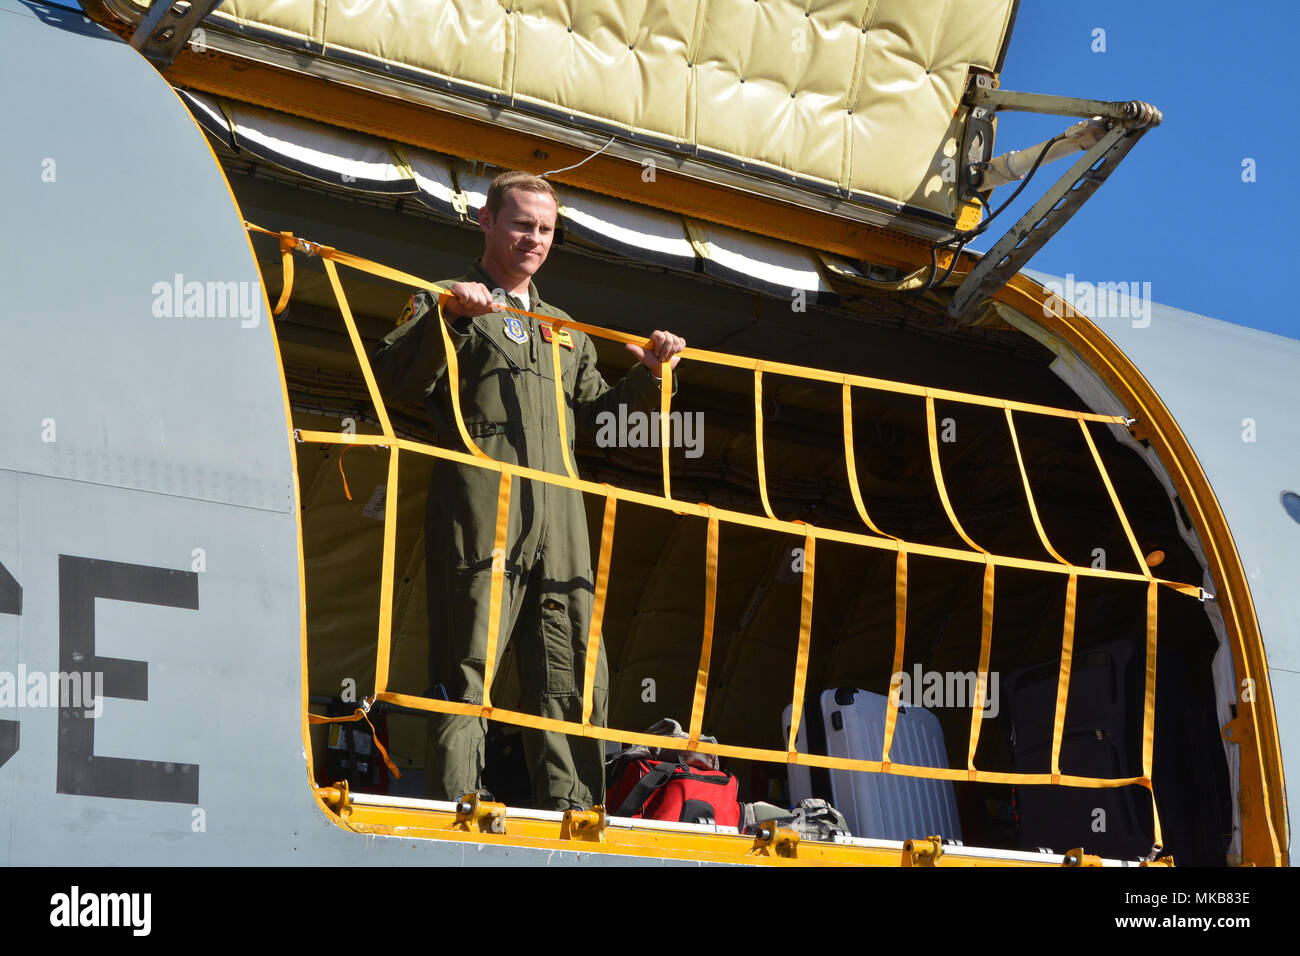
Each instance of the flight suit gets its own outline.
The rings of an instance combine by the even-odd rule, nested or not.
[[[497,661],[514,640],[525,712],[581,723],[585,647],[594,591],[586,517],[581,492],[516,477],[512,482]],[[426,555],[429,603],[431,684],[442,686],[449,700],[481,703],[500,473],[435,459],[426,512]],[[451,321],[447,328],[457,353],[462,414],[469,435],[489,458],[565,475],[556,416],[552,350],[535,319],[504,312]],[[381,388],[388,397],[426,401],[443,446],[464,451],[454,419],[434,293],[414,294],[400,325],[386,337],[371,361]],[[658,407],[659,381],[640,363],[611,388],[596,369],[596,351],[588,335],[570,329],[572,341],[559,347],[570,447],[577,432],[595,429],[602,410],[617,414],[619,404],[648,412]],[[592,807],[604,797],[603,743],[558,733],[527,731],[524,740],[538,808]],[[450,800],[483,786],[485,720],[437,713],[430,718],[430,757],[426,772],[426,795]],[[603,727],[607,716],[608,672],[602,644],[596,670],[592,723]],[[496,285],[477,261],[469,274],[437,283],[446,288],[459,281]],[[543,301],[531,283],[529,311],[565,319],[567,314]],[[519,321],[527,341],[515,341],[506,329],[510,317]]]

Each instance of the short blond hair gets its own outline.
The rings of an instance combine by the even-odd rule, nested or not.
[[[507,192],[512,189],[520,189],[525,191],[549,195],[558,207],[558,196],[552,186],[545,178],[522,171],[515,170],[501,173],[493,179],[489,187],[485,207],[494,216],[498,215]]]

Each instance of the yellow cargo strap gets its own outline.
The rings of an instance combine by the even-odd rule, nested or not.
[[[851,385],[848,374],[843,376],[842,395],[843,440],[845,449],[846,467],[851,494],[856,509],[864,524],[874,533],[883,537],[895,537],[880,530],[869,516],[861,495],[854,450]]]
[[[968,772],[973,780],[977,772],[974,763],[981,725],[984,716],[991,649],[995,583],[995,565],[990,561],[985,568],[983,587],[981,638],[981,645],[977,676],[977,687],[971,721],[968,754]]]
[[[567,411],[562,376],[562,369],[560,349],[560,333],[565,324],[562,320],[552,319],[551,345],[555,399],[562,460],[568,477],[576,479],[577,475],[571,459],[567,431]]]
[[[896,576],[895,597],[896,609],[894,658],[891,673],[891,684],[886,709],[882,750],[882,770],[891,771],[890,750],[897,719],[897,710],[900,703],[901,677],[903,667],[907,609],[907,553],[900,540],[896,564]]]
[[[606,599],[614,533],[617,498],[616,489],[605,484],[606,496],[594,593],[585,654],[582,722],[584,728],[590,725],[594,699],[594,684],[602,635],[603,617]]]
[[[1152,799],[1155,845],[1157,851],[1163,847],[1162,831],[1152,783],[1155,718],[1157,623],[1158,591],[1156,582],[1152,580],[1147,588],[1146,665],[1146,679],[1143,728],[1142,763],[1143,784],[1150,792]]]
[[[672,378],[673,372],[671,364],[665,363],[661,367],[660,418],[660,434],[662,474],[664,491],[663,496],[666,500],[672,500],[669,459],[670,444],[669,440],[670,412],[672,389]]]
[[[1080,418],[1079,423],[1086,444],[1091,454],[1132,550],[1139,569],[1148,580],[1152,580],[1152,573],[1145,560],[1144,554],[1137,542],[1133,531],[1091,435],[1086,420]],[[1199,587],[1196,592],[1199,597]]]
[[[472,455],[486,461],[491,460],[472,440],[465,425],[461,409],[458,384],[460,380],[457,351],[452,343],[443,311],[444,303],[449,294],[440,291],[437,300],[438,323],[447,360],[447,373],[450,382],[457,383],[457,387],[450,388],[454,417],[462,442]],[[368,358],[364,364],[368,366]],[[363,354],[358,349],[358,355]]]
[[[927,434],[933,474],[937,491],[946,514],[955,531],[972,549],[986,555],[987,551],[972,540],[961,525],[956,516],[947,493],[946,485],[943,479],[938,448],[934,396],[927,389],[926,400]]]
[[[1077,576],[1073,574],[1068,577],[1064,616],[1061,658],[1061,665],[1058,676],[1058,686],[1055,704],[1050,766],[1054,784],[1059,781],[1061,775],[1059,761],[1062,742],[1069,683],[1072,666],[1073,643],[1077,598]]]
[[[802,716],[803,703],[805,698],[812,618],[815,550],[816,532],[813,526],[807,525],[802,557],[803,566],[800,619],[792,702],[791,722],[788,739],[788,759],[796,753],[796,744]]]
[[[282,263],[283,279],[281,296],[273,310],[273,315],[281,315],[289,303],[292,290],[294,271],[292,253],[297,244],[291,232],[280,235],[280,244]]]
[[[338,469],[342,479],[343,489],[347,500],[351,502],[352,498],[347,480],[345,471],[343,467],[343,456],[354,446],[348,445],[339,453],[338,462]]]
[[[490,694],[496,664],[500,635],[501,599],[503,589],[511,491],[511,475],[503,470],[500,477],[497,514],[491,572],[489,615],[487,623],[487,638],[483,687],[482,717],[486,718],[491,715],[492,708]]]
[[[717,518],[710,513],[711,509],[708,505],[702,505],[708,515],[706,539],[706,556],[705,609],[702,644],[694,691],[688,734],[688,750],[694,750],[701,736],[711,657],[716,606],[719,524]]]
[[[1199,597],[1199,586],[1156,578],[1147,565],[1087,426],[1089,422],[1124,423],[1126,419],[752,359],[688,347],[681,357],[755,373],[756,456],[765,516],[672,500],[668,465],[671,368],[662,367],[660,425],[664,494],[657,496],[585,481],[574,475],[563,430],[566,476],[490,459],[471,441],[462,418],[457,387],[450,389],[454,416],[468,454],[395,437],[333,263],[338,262],[379,277],[439,294],[438,309],[451,383],[459,382],[456,354],[441,311],[448,292],[422,279],[334,249],[247,224],[250,230],[279,238],[287,261],[291,249],[322,257],[384,434],[346,435],[305,430],[295,433],[304,441],[387,446],[391,451],[386,514],[375,698],[421,711],[482,717],[525,727],[674,750],[695,750],[727,757],[946,780],[1106,788],[1141,785],[1152,791],[1157,587]],[[984,565],[980,659],[966,769],[898,765],[888,760],[898,706],[897,693],[890,693],[881,761],[800,753],[795,748],[806,682],[812,616],[815,544],[817,538],[896,552],[896,611],[894,673],[901,672],[906,630],[908,553]],[[489,618],[488,648],[482,705],[387,692],[399,450],[501,472]],[[591,700],[611,558],[617,499],[707,520],[705,628],[687,738],[672,738],[591,725]],[[515,476],[606,497],[606,507],[585,674],[582,724],[494,708],[489,699],[499,633],[511,480]],[[800,537],[804,540],[804,570],[799,641],[792,698],[792,726],[785,751],[701,742],[716,601],[717,545],[721,521]],[[1148,584],[1146,695],[1144,705],[1142,776],[1101,779],[1060,773],[1059,752],[1071,663],[1075,604],[1079,576]],[[1067,596],[1051,766],[1046,773],[1002,773],[975,769],[974,759],[987,688],[997,566],[1067,575]],[[762,445],[761,379],[764,372],[842,385],[845,451],[855,506],[871,534],[821,528],[775,518],[767,500]],[[925,398],[932,476],[950,522],[970,550],[907,542],[882,532],[869,518],[857,481],[852,446],[851,388],[855,386]],[[960,524],[948,498],[939,460],[934,403],[936,399],[1004,409],[1034,524],[1052,562],[992,554],[975,543]],[[1138,573],[1072,565],[1051,547],[1038,517],[1011,415],[1012,411],[1076,419],[1140,567]],[[513,312],[614,341],[650,346],[644,338],[508,307]],[[564,430],[564,397],[557,364],[557,413]],[[1155,817],[1155,844],[1162,842],[1158,813]],[[292,280],[291,267],[286,267],[286,288]]]
[[[1011,409],[1006,407],[1004,410],[1010,436],[1026,497],[1027,504],[1038,536],[1046,551],[1061,564],[1066,565],[1070,564],[1053,547],[1047,537],[1038,513],[1020,447]],[[1075,580],[1072,574],[1071,581]]]
[[[376,664],[376,691],[386,690],[389,675],[392,629],[392,621],[399,486],[399,449],[391,446],[384,511],[384,529],[382,545],[382,559],[380,601],[378,626],[380,635]]]
[[[763,428],[762,376],[763,362],[757,361],[754,367],[754,408],[756,465],[761,504],[764,512],[768,518],[776,518],[770,506],[766,482]]]

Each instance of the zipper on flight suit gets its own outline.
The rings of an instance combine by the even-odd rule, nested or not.
[[[478,325],[477,321],[473,319],[473,323],[484,339],[500,352],[510,366],[512,376],[517,377],[522,376],[522,369],[498,342]]]

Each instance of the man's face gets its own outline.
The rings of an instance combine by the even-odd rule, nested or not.
[[[558,210],[550,195],[515,188],[506,192],[499,213],[495,217],[484,207],[480,212],[479,221],[485,236],[485,260],[512,274],[501,278],[532,277],[546,260],[553,239]]]

